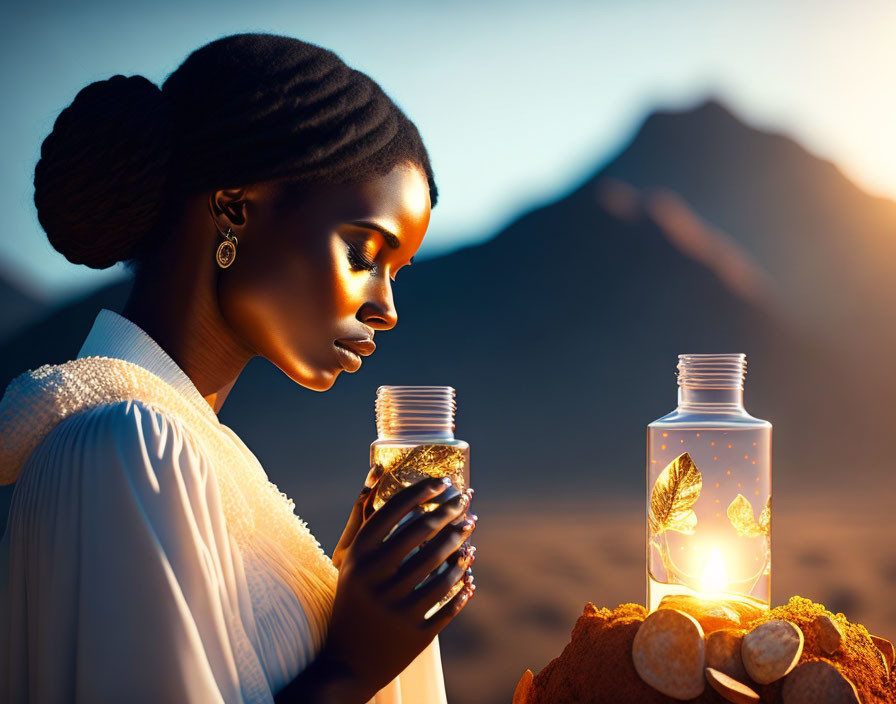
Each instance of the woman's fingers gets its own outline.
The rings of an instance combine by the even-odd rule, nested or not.
[[[375,513],[374,505],[374,501],[376,490],[372,489],[367,495],[363,503],[363,512],[364,520],[366,520]]]
[[[451,484],[450,479],[444,478],[430,478],[413,484],[403,489],[394,495],[361,526],[356,537],[361,553],[370,553],[381,545],[386,536],[405,515],[420,504],[432,498],[447,489]]]
[[[423,620],[420,628],[431,638],[438,634],[467,604],[474,591],[473,589],[463,588],[434,614],[427,620]]]
[[[437,569],[444,562],[450,559],[467,567],[472,559],[475,548],[470,545],[463,545],[472,532],[463,530],[463,524],[449,523],[440,530],[438,534],[404,562],[394,573],[383,588],[383,593],[386,598],[400,598],[405,595]]]
[[[462,493],[456,497],[445,502],[432,511],[421,514],[403,525],[384,542],[380,559],[387,572],[392,573],[411,550],[432,539],[451,522],[463,514],[469,506],[469,496]],[[475,525],[475,520],[468,519],[457,525],[457,530],[468,537]]]
[[[371,468],[365,480],[365,487],[372,489],[383,475],[385,472],[384,468],[380,463],[375,463]]]
[[[460,591],[474,591],[472,570],[456,564],[441,574],[435,575],[411,594],[405,601],[405,606],[418,618],[423,619],[426,613],[436,604],[447,595],[452,588],[460,583]],[[450,605],[450,601],[438,610],[440,611]]]
[[[374,512],[374,500],[377,490],[377,485],[379,481],[385,473],[384,467],[380,463],[375,463],[371,468],[365,480],[365,489],[368,489],[364,499],[362,512],[364,520],[368,519]]]
[[[468,576],[464,567],[456,563],[440,574],[435,574],[405,598],[401,604],[417,617],[423,618],[432,606],[444,598],[453,587],[460,581],[470,582],[472,578],[472,570]]]
[[[354,539],[360,527],[363,523],[365,519],[365,509],[370,497],[371,489],[365,485],[362,489],[354,504],[346,525],[333,552],[332,562],[338,569],[343,561],[344,554],[348,547]]]

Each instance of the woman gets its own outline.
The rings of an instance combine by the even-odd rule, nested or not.
[[[384,704],[445,702],[437,634],[463,607],[472,591],[471,552],[460,548],[475,526],[475,517],[465,517],[471,494],[459,494],[425,515],[415,507],[447,487],[428,481],[406,488],[372,513],[369,476],[330,560],[241,440],[215,416],[247,361],[259,354],[301,385],[320,391],[330,388],[341,371],[355,372],[374,347],[373,334],[397,324],[390,282],[411,261],[423,238],[437,194],[428,157],[416,128],[370,77],[349,68],[332,52],[292,38],[268,34],[240,34],[216,40],[192,53],[160,88],[139,76],[118,76],[86,86],[58,117],[35,170],[35,204],[51,243],[71,261],[100,269],[125,260],[135,271],[134,288],[122,315],[101,311],[76,360],[24,374],[10,384],[0,406],[0,483],[17,481],[6,533],[0,547],[0,700],[11,702],[373,702]],[[462,578],[468,586],[428,620],[423,615]]]

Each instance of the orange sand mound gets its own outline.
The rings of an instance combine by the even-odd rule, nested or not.
[[[634,636],[648,612],[643,606],[624,603],[615,609],[597,608],[590,601],[574,626],[570,642],[559,656],[553,660],[533,679],[528,670],[520,682],[513,704],[637,704],[672,703],[676,701],[645,684],[636,673],[631,656]],[[896,673],[889,677],[878,651],[864,626],[850,623],[842,613],[833,617],[844,630],[843,648],[833,656],[821,652],[812,624],[816,616],[829,613],[824,606],[794,595],[787,604],[758,614],[752,614],[740,624],[746,631],[767,620],[784,619],[797,624],[804,631],[805,643],[800,662],[824,660],[832,664],[856,686],[863,704],[896,704]],[[756,688],[764,703],[781,704],[781,681]],[[690,702],[723,704],[724,700],[708,686],[703,694]],[[713,630],[712,624],[702,624],[707,632]]]

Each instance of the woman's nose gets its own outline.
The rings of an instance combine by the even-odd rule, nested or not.
[[[393,328],[397,323],[397,314],[390,284],[387,278],[383,277],[383,283],[372,288],[369,298],[360,309],[357,317],[363,322],[378,330],[387,330]]]

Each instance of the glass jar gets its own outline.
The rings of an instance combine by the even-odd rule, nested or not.
[[[420,507],[425,511],[430,511],[467,488],[470,480],[469,443],[454,437],[455,423],[455,389],[449,386],[381,386],[377,389],[376,406],[377,439],[370,445],[370,467],[380,466],[384,472],[374,488],[373,506],[376,511],[390,498],[403,488],[429,477],[449,477],[453,486]],[[459,592],[463,585],[462,580],[426,614],[427,618]],[[448,569],[447,563],[442,563],[438,573]]]
[[[742,603],[767,609],[770,602],[771,461],[772,424],[749,415],[742,404],[746,363],[745,354],[679,354],[678,373],[678,408],[647,426],[647,609],[653,611],[664,597],[685,596]]]

